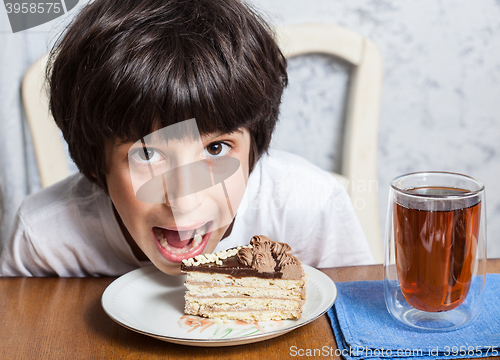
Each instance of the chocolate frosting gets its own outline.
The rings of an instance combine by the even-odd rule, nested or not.
[[[285,243],[275,242],[263,235],[255,235],[250,242],[253,247],[240,249],[237,255],[238,261],[243,264],[251,267],[260,273],[281,272],[283,279],[296,279],[301,278],[304,274],[301,262],[299,259],[292,255],[291,247]]]
[[[259,272],[274,272],[276,265],[276,263],[273,257],[272,250],[272,241],[268,238],[264,236],[254,236],[250,242],[252,246],[253,258],[251,266]]]
[[[278,278],[290,280],[301,279],[304,275],[301,261],[293,255],[290,246],[284,243],[275,242],[263,235],[255,235],[250,242],[251,247],[243,247],[238,251],[236,255],[223,260],[221,265],[211,263],[195,265],[181,264],[181,271],[195,271],[225,273],[237,277],[254,276],[264,278]]]
[[[243,248],[239,250],[237,254],[237,258],[240,263],[247,266],[251,266],[252,264],[253,258],[253,254],[252,249],[248,248]]]

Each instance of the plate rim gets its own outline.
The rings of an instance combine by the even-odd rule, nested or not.
[[[303,264],[306,274],[314,273],[327,279],[334,296],[330,300],[326,306],[317,314],[301,322],[282,329],[245,336],[221,339],[200,339],[163,335],[132,327],[118,319],[109,312],[105,304],[107,297],[111,296],[111,293],[116,293],[116,287],[119,287],[121,283],[127,280],[126,277],[132,275],[132,273],[142,273],[140,274],[133,274],[138,277],[161,271],[153,265],[148,265],[131,271],[122,275],[110,283],[103,292],[101,299],[101,306],[108,317],[118,324],[129,330],[164,341],[179,344],[195,346],[228,346],[251,343],[266,340],[283,335],[287,333],[314,321],[323,315],[332,307],[336,300],[338,295],[338,290],[334,281],[324,273],[317,269],[311,266]]]

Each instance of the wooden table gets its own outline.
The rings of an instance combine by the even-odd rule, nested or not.
[[[104,313],[100,303],[102,292],[115,278],[1,278],[0,283],[0,359],[100,359],[236,359],[240,360],[306,358],[292,355],[291,349],[320,349],[326,347],[336,349],[336,344],[326,314],[311,323],[279,337],[258,343],[229,347],[212,348],[194,347],[172,344],[130,331],[117,324]],[[336,282],[363,280],[383,280],[383,269],[381,265],[368,266],[322,269],[326,274]],[[500,259],[488,260],[488,273],[500,273]]]

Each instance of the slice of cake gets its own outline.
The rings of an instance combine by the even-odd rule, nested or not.
[[[199,255],[194,258],[182,260],[181,270],[187,274],[185,285],[187,289],[185,296],[185,314],[194,315],[223,320],[238,320],[261,321],[291,319],[297,319],[301,317],[303,304],[306,298],[306,277],[300,260],[292,255],[290,245],[283,243],[275,242],[265,236],[253,236],[250,245],[227,250],[212,254]]]

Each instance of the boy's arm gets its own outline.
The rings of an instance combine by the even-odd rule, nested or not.
[[[40,257],[33,244],[33,240],[28,227],[23,219],[21,214],[18,211],[9,239],[5,244],[0,259],[0,276],[48,276],[55,274],[44,259]]]

